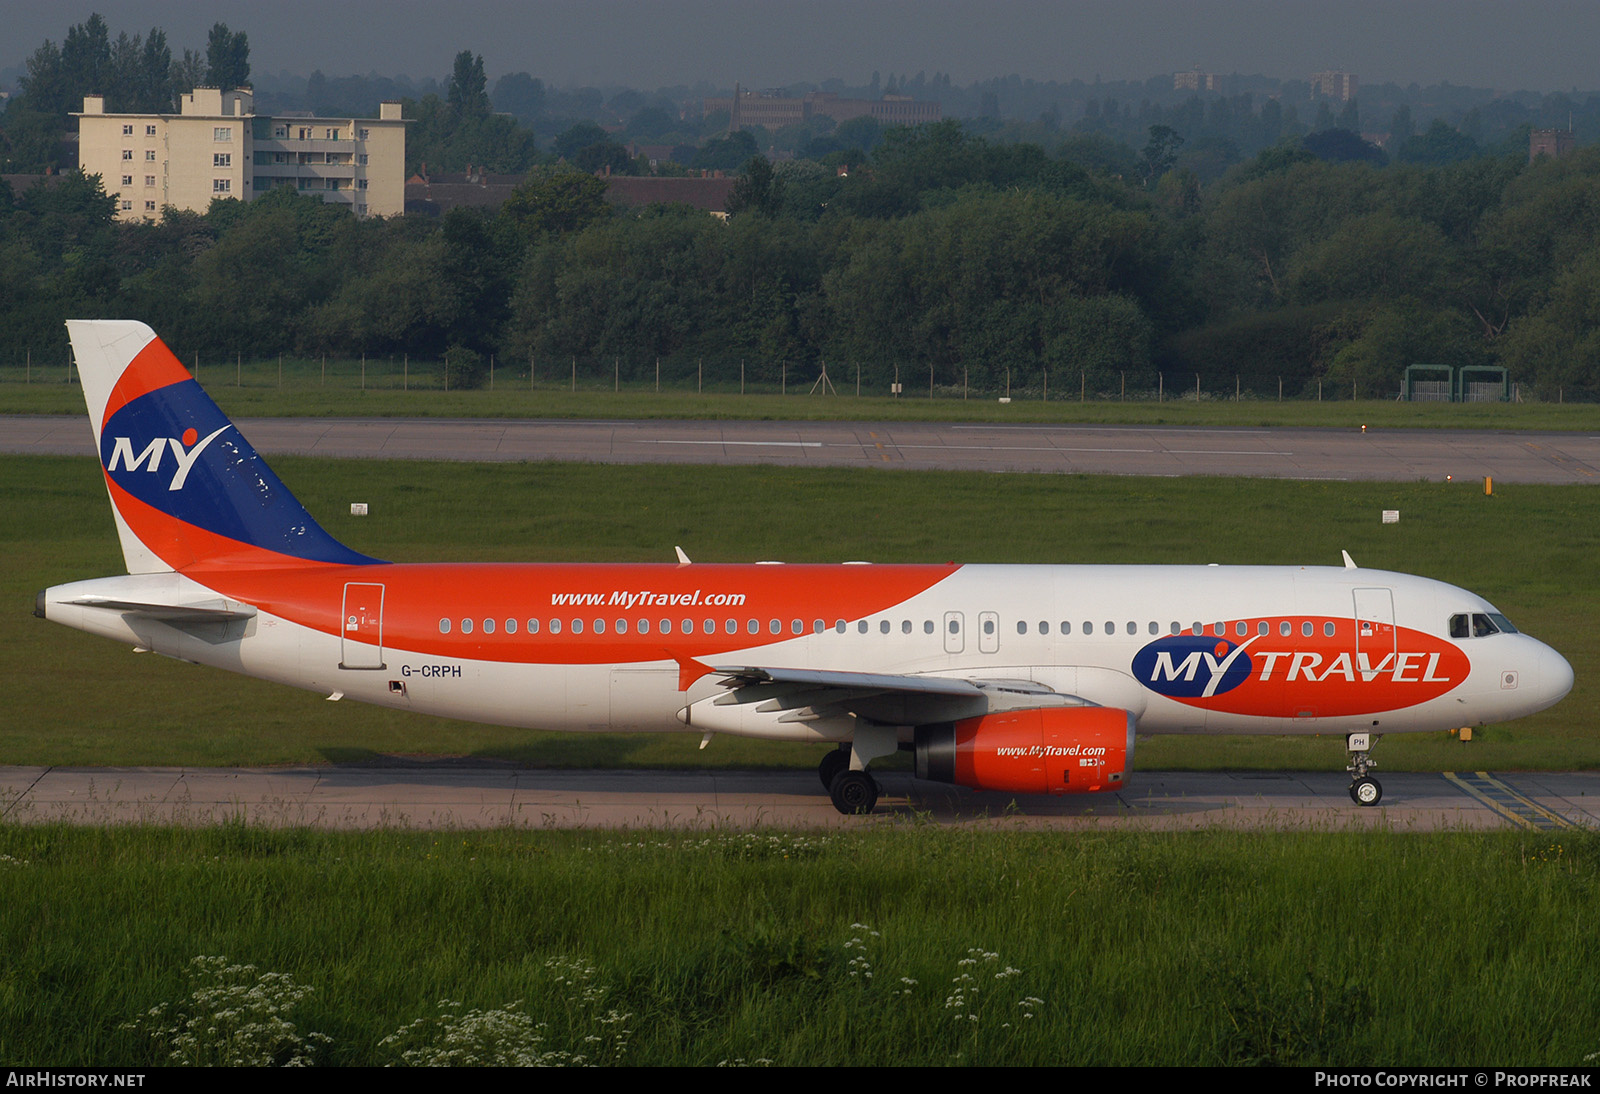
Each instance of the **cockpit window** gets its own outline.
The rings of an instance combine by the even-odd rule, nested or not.
[[[1451,616],[1449,622],[1449,634],[1452,639],[1479,638],[1499,633],[1516,634],[1517,630],[1504,615],[1492,613],[1462,613]]]

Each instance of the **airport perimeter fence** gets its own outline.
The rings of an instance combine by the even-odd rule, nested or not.
[[[454,363],[448,370],[443,359],[405,354],[362,356],[205,354],[185,353],[179,357],[204,386],[294,391],[329,390],[434,393],[448,391],[652,394],[764,395],[1073,402],[1246,401],[1339,401],[1401,398],[1398,385],[1379,390],[1328,380],[1240,373],[1228,377],[1174,370],[1111,371],[1102,369],[972,368],[876,362],[794,362],[747,359],[666,357],[640,360],[617,356],[551,355],[511,358],[488,356],[469,368]],[[0,383],[53,384],[77,382],[69,354],[57,351],[44,356],[21,350],[0,355]],[[1513,384],[1512,401],[1593,402],[1600,393],[1555,390],[1542,398]],[[1491,398],[1484,384],[1483,401],[1498,400],[1498,386]]]

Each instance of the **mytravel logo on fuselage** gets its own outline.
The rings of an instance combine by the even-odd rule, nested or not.
[[[1296,717],[1313,708],[1318,716],[1361,714],[1410,706],[1440,696],[1466,680],[1471,664],[1458,647],[1442,639],[1411,629],[1349,619],[1295,617],[1291,620],[1235,620],[1215,629],[1223,633],[1171,635],[1148,643],[1133,656],[1132,672],[1144,687],[1185,704],[1224,712],[1275,717]],[[1281,633],[1288,621],[1290,634]]]

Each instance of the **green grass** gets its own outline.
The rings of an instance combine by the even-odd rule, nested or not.
[[[962,398],[959,389],[929,400],[926,388],[898,399],[877,395],[808,396],[805,385],[789,387],[789,393],[707,393],[671,388],[660,391],[601,387],[542,385],[532,392],[521,384],[499,383],[494,391],[443,392],[435,386],[407,391],[372,387],[362,390],[344,376],[324,387],[308,376],[301,385],[280,389],[266,381],[240,387],[227,378],[205,378],[204,387],[225,412],[234,417],[370,417],[914,421],[1002,422],[1252,427],[1387,428],[1541,430],[1592,430],[1600,427],[1600,404],[1469,404],[1403,403],[1388,399],[1234,399],[1216,393],[1196,402],[1192,389],[1176,398],[1094,399],[1061,398],[1054,391],[1046,403],[1037,392],[1019,393],[1011,404],[1001,405],[992,397]],[[82,392],[56,378],[49,382],[0,382],[0,414],[83,414]]]
[[[285,1015],[299,1036],[326,1034],[315,1062],[356,1066],[396,1062],[381,1040],[450,999],[486,1012],[514,1003],[546,1027],[544,1049],[588,1051],[581,1038],[596,1033],[623,1064],[706,1065],[728,1060],[794,1065],[1147,1065],[1230,1064],[1581,1067],[1600,1046],[1600,938],[1591,927],[1600,884],[1600,836],[1454,833],[1084,833],[1071,839],[1017,829],[953,830],[907,824],[833,834],[468,832],[351,834],[301,830],[0,827],[0,930],[9,954],[0,973],[0,1055],[10,1066],[89,1065],[135,1068],[166,1062],[167,1043],[124,1026],[161,1004],[217,1025],[184,973],[194,956],[219,956],[285,975],[312,992]],[[213,1038],[194,1054],[227,1059]]]
[[[1600,744],[1590,726],[1600,663],[1600,506],[1589,487],[1507,486],[1488,499],[1474,485],[1299,482],[757,468],[425,463],[280,458],[274,468],[334,535],[368,554],[403,561],[670,561],[676,543],[698,561],[788,560],[1336,564],[1345,548],[1363,565],[1426,574],[1482,593],[1526,631],[1554,644],[1574,665],[1578,686],[1565,702],[1535,717],[1479,731],[1469,747],[1442,735],[1389,735],[1376,754],[1384,770],[1585,769],[1600,766]],[[9,764],[129,765],[149,764],[244,765],[358,760],[384,754],[463,755],[553,766],[810,767],[819,750],[722,736],[702,752],[694,735],[549,734],[423,718],[350,703],[159,658],[30,617],[34,592],[52,584],[121,572],[122,564],[98,468],[83,458],[7,457],[0,467],[0,645],[8,654],[1,668],[0,757]],[[1341,769],[1343,742],[1322,738],[1159,737],[1141,741],[1135,766],[1147,769]],[[370,517],[349,517],[349,501],[370,503]],[[1380,524],[1381,509],[1403,513],[1397,525]]]

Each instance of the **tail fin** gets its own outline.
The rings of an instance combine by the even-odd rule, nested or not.
[[[208,566],[289,566],[373,563],[379,561],[349,550],[321,528],[148,326],[134,321],[73,320],[67,325],[129,573],[152,573]]]

